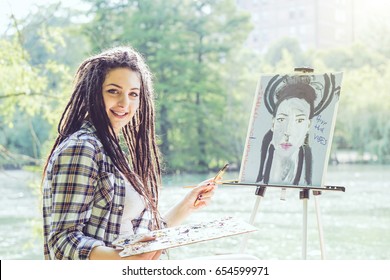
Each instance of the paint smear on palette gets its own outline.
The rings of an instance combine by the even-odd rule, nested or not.
[[[153,231],[156,236],[155,240],[144,242],[138,242],[143,235],[122,235],[112,243],[113,245],[124,249],[119,253],[121,257],[124,257],[139,254],[147,252],[166,249],[215,239],[241,234],[257,231],[257,228],[249,224],[231,217],[225,217],[220,219],[202,222],[201,223],[184,225]]]

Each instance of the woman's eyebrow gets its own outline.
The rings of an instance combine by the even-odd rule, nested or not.
[[[115,86],[121,89],[122,89],[122,87],[114,83],[109,83],[111,84],[107,84],[106,87],[109,86]]]
[[[110,83],[110,84],[105,85],[105,87],[109,86],[113,86],[117,87],[121,89],[124,89],[122,87],[114,83]],[[129,89],[132,90],[138,90],[139,92],[140,88],[136,87]]]

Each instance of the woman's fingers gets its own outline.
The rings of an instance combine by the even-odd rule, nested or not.
[[[196,192],[201,193],[205,193],[213,191],[217,186],[214,182],[209,182],[209,183],[202,185],[201,185],[197,188],[195,190]]]
[[[213,189],[212,191],[204,192],[198,195],[198,200],[202,200],[209,199],[213,197],[215,193]]]
[[[209,198],[212,195],[214,187],[213,186],[209,186],[206,188],[202,188],[196,192],[196,197],[194,202],[194,206],[197,207],[200,203],[202,201],[205,199]]]
[[[162,253],[162,250],[158,250],[160,251],[155,251],[144,253],[138,255],[141,259],[150,260],[158,260],[160,257]],[[152,241],[156,239],[156,236],[151,233],[150,234],[146,234],[141,237],[138,239],[134,240],[134,243],[139,242],[145,242]]]
[[[194,207],[198,208],[201,207],[209,205],[215,193],[212,189],[212,191],[206,192],[199,194],[197,198],[195,204],[194,202]]]
[[[215,178],[211,178],[207,179],[198,184],[197,187],[203,187],[208,186],[214,184],[215,184],[214,179]]]

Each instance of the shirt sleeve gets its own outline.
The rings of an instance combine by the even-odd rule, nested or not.
[[[93,248],[100,245],[104,245],[104,242],[84,235],[83,229],[90,219],[93,205],[93,200],[98,177],[97,150],[93,144],[85,140],[73,140],[62,149],[53,161],[51,187],[51,213],[50,232],[48,240],[48,246],[50,253],[52,259],[75,259],[77,260],[88,259],[90,253]]]

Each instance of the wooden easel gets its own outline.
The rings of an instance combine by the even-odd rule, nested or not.
[[[340,191],[345,192],[345,187],[337,186],[323,186],[319,187],[311,186],[280,185],[275,185],[256,183],[242,183],[235,181],[226,184],[233,185],[237,185],[256,186],[256,193],[257,198],[250,217],[249,223],[253,225],[255,221],[256,215],[258,211],[261,199],[264,198],[264,195],[267,188],[281,188],[283,197],[285,189],[295,189],[299,190],[299,197],[303,204],[302,213],[303,211],[302,220],[302,259],[307,259],[307,205],[309,198],[311,190],[314,196],[318,230],[319,234],[321,253],[321,259],[325,259],[325,253],[323,233],[318,197],[324,191]],[[298,67],[293,69],[295,72],[306,73],[310,73],[314,72],[314,69],[309,67]],[[248,236],[246,236],[242,244],[240,251],[241,253],[245,250],[248,238]]]
[[[333,186],[315,187],[311,186],[305,187],[300,186],[284,185],[267,185],[263,184],[241,183],[234,181],[235,182],[223,183],[227,185],[246,186],[255,186],[256,190],[255,194],[257,197],[250,217],[249,224],[254,225],[255,220],[261,201],[264,197],[266,189],[269,188],[294,189],[299,190],[299,197],[303,203],[302,214],[302,259],[306,260],[307,256],[307,205],[309,198],[310,191],[312,191],[314,196],[317,221],[317,225],[319,234],[321,254],[321,259],[325,260],[325,251],[322,225],[318,199],[316,198],[324,191],[338,191],[345,192],[345,187],[339,186]],[[245,251],[248,239],[248,234],[244,238],[244,239],[240,249],[240,253],[243,253]]]

